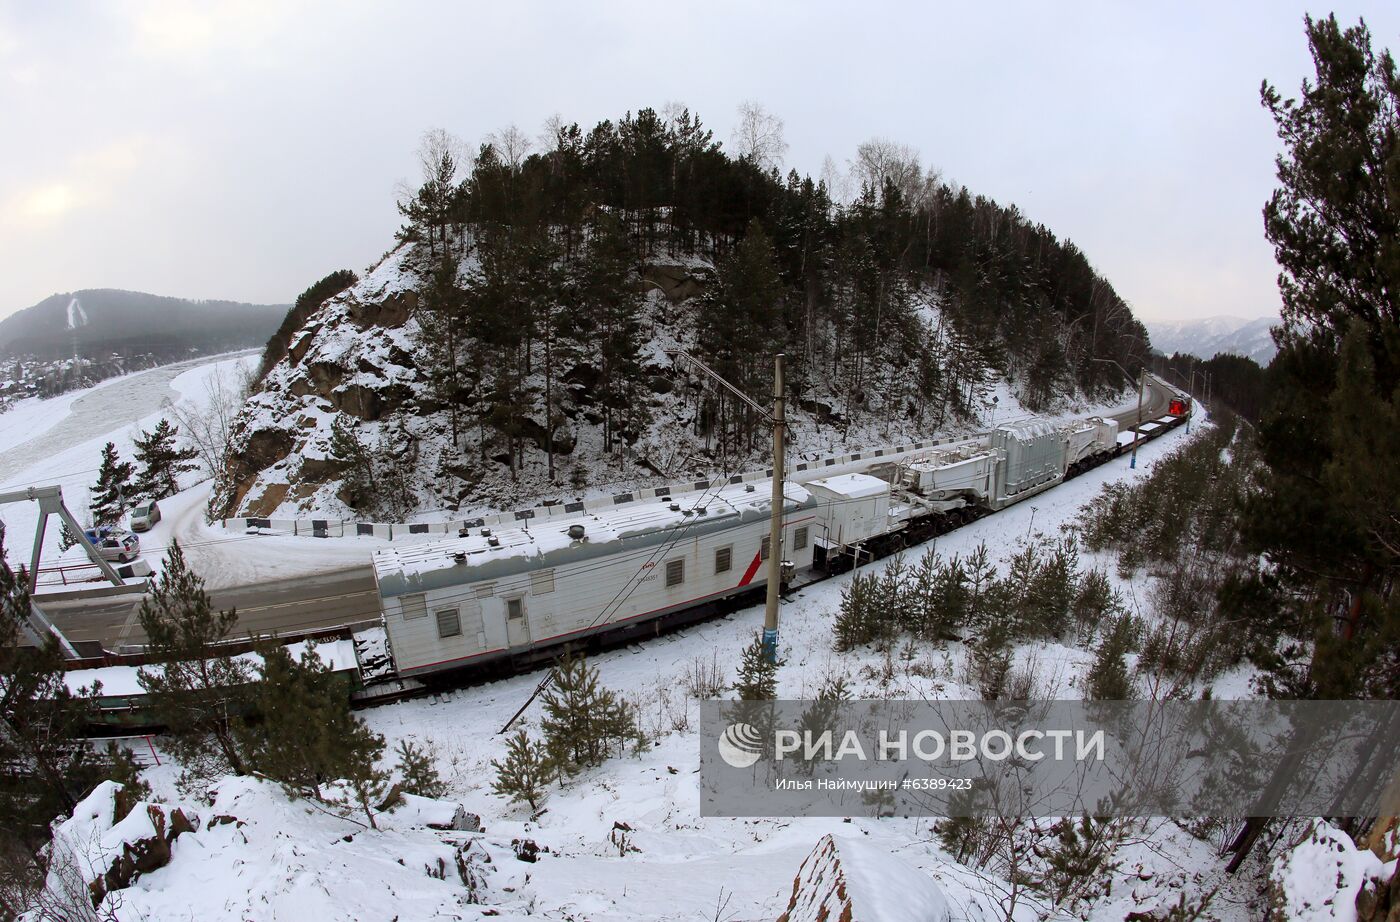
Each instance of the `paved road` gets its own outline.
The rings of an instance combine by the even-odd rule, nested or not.
[[[210,592],[215,609],[236,609],[238,616],[238,633],[287,635],[322,627],[354,623],[379,617],[379,610],[372,572],[367,565],[329,571],[314,576],[280,580]],[[76,601],[40,602],[46,613],[71,641],[100,641],[106,649],[116,650],[123,646],[144,644],[145,638],[138,621],[140,595]]]
[[[216,609],[236,609],[239,616],[238,633],[275,634],[283,635],[375,619],[379,616],[378,600],[369,563],[308,576],[268,581],[210,592]],[[143,644],[144,636],[137,621],[138,596],[121,599],[103,599],[64,603],[43,603],[46,613],[72,641],[96,640],[114,652],[123,646]],[[1150,420],[1166,413],[1172,392],[1150,380],[1143,401],[1142,420]],[[1126,411],[1104,416],[1116,420],[1124,432],[1138,421],[1136,405]],[[825,476],[838,471],[826,467],[821,473]]]

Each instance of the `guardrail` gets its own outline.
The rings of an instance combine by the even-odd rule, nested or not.
[[[657,487],[643,488],[597,499],[545,504],[529,508],[477,517],[430,523],[380,523],[330,519],[282,519],[259,517],[236,517],[222,520],[223,527],[255,534],[325,538],[338,537],[372,537],[388,540],[423,535],[454,535],[463,529],[500,526],[539,519],[546,520],[684,493],[749,482],[768,480],[772,477],[772,468],[732,475],[726,479],[701,479]],[[968,435],[886,447],[866,449],[842,455],[801,460],[789,467],[789,474],[807,473],[860,461],[893,460],[901,456],[970,440]]]

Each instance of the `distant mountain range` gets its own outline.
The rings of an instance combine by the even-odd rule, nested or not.
[[[0,321],[0,356],[50,361],[80,356],[95,361],[113,356],[132,357],[140,356],[162,361],[263,345],[289,310],[290,305],[265,305],[223,301],[198,301],[111,289],[93,289],[53,295]]]
[[[1175,352],[1194,355],[1203,359],[1208,359],[1219,353],[1229,353],[1252,358],[1261,365],[1267,365],[1271,361],[1277,350],[1270,334],[1271,328],[1279,323],[1278,318],[1269,317],[1250,320],[1234,317],[1212,317],[1198,320],[1167,322],[1145,322],[1153,349],[1169,356]]]

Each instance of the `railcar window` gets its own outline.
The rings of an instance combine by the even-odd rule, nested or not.
[[[808,544],[809,533],[808,526],[801,526],[796,529],[794,533],[793,544],[793,549],[798,550],[806,548]]]
[[[437,610],[436,617],[439,637],[443,639],[461,635],[462,631],[459,610],[455,608]]]
[[[523,599],[519,597],[507,599],[507,614],[509,619],[521,619],[524,615]]]
[[[684,583],[684,559],[676,559],[667,562],[666,569],[666,587],[672,587]]]
[[[404,620],[410,620],[427,617],[426,603],[424,594],[413,594],[401,596],[401,609]]]
[[[727,546],[716,549],[715,554],[715,567],[714,572],[717,574],[728,572],[732,566],[732,546]]]

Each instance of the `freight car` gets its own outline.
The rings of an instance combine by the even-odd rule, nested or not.
[[[531,661],[530,653],[655,620],[766,586],[771,499],[768,487],[742,484],[653,500],[624,503],[616,508],[499,529],[463,530],[456,539],[376,552],[373,564],[387,633],[399,677],[410,677],[511,657],[516,663]],[[793,569],[811,566],[813,536],[819,525],[819,505],[805,486],[786,484],[782,546]]]
[[[373,565],[389,647],[399,678],[413,678],[505,661],[517,667],[554,657],[562,646],[604,636],[616,641],[713,614],[718,604],[754,593],[766,586],[770,503],[767,483],[735,484],[648,499],[620,498],[616,506],[504,527],[462,529],[456,538],[375,552]],[[781,545],[784,581],[810,582],[924,540],[1039,493],[1127,449],[1114,421],[1094,417],[1065,425],[1040,420],[1008,424],[967,440],[872,463],[864,470],[786,485]],[[1153,436],[1182,420],[1168,417]]]

